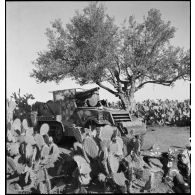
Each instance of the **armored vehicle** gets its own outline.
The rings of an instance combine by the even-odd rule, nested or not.
[[[99,88],[98,87],[88,90],[84,90],[79,88],[54,91],[52,91],[53,95],[53,100],[47,101],[46,103],[40,102],[36,102],[32,108],[31,119],[36,127],[39,127],[42,123],[47,123],[50,127],[49,135],[53,137],[55,143],[59,143],[63,136],[74,136],[72,129],[74,125],[85,128],[88,128],[92,130],[98,126],[102,126],[106,125],[117,126],[122,133],[137,135],[142,136],[146,133],[146,128],[145,124],[141,121],[137,119],[133,119],[128,111],[123,110],[119,109],[114,109],[108,106],[107,102],[99,99]]]

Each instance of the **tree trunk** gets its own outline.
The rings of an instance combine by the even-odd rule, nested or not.
[[[123,93],[119,93],[119,97],[122,103],[123,109],[128,110],[126,111],[132,112],[135,108],[135,103],[134,99],[135,87],[134,83],[133,83],[130,89],[127,90]]]
[[[134,98],[134,94],[130,95],[123,94],[119,94],[119,97],[121,101],[123,108],[124,109],[130,112],[132,112],[134,109],[135,105]]]

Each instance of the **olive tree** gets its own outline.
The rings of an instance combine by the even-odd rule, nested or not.
[[[48,47],[46,51],[39,52],[37,59],[33,62],[34,68],[31,76],[37,79],[38,82],[56,81],[57,83],[67,77],[74,79],[81,85],[90,83],[94,83],[113,94],[120,99],[124,108],[128,110],[131,110],[135,92],[139,90],[147,84],[152,83],[167,86],[172,86],[177,79],[189,79],[190,75],[190,54],[189,50],[185,51],[183,48],[171,46],[170,41],[174,36],[176,29],[172,26],[170,21],[164,21],[159,10],[153,9],[149,10],[146,16],[143,17],[143,22],[138,23],[133,16],[130,16],[121,27],[114,24],[114,18],[107,15],[105,7],[97,2],[92,2],[81,13],[77,11],[69,23],[65,27],[60,19],[53,21],[51,27],[46,30],[46,35],[48,38]],[[108,87],[104,81],[110,83],[112,87]]]

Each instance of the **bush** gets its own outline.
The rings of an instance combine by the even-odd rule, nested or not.
[[[141,117],[145,120],[148,125],[157,125],[155,124],[162,125],[171,125],[184,126],[188,126],[191,124],[190,111],[190,101],[189,99],[182,102],[178,102],[177,100],[168,100],[168,99],[164,101],[160,100],[155,101],[151,100],[146,100],[140,103],[138,102],[136,105],[136,109],[134,113],[136,115]]]

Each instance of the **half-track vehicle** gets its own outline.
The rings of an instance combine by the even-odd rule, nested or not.
[[[40,127],[43,123],[47,123],[50,127],[49,135],[52,136],[55,143],[59,143],[63,136],[74,136],[72,129],[74,125],[85,128],[89,128],[93,131],[96,127],[108,125],[117,126],[122,134],[124,133],[133,135],[137,135],[141,137],[146,133],[146,125],[141,120],[133,118],[128,111],[120,109],[116,109],[109,107],[106,101],[99,99],[99,88],[98,87],[88,90],[84,90],[79,88],[60,90],[56,91],[52,91],[53,95],[53,100],[50,100],[45,103],[41,102],[36,102],[32,108],[31,119],[35,127]]]

